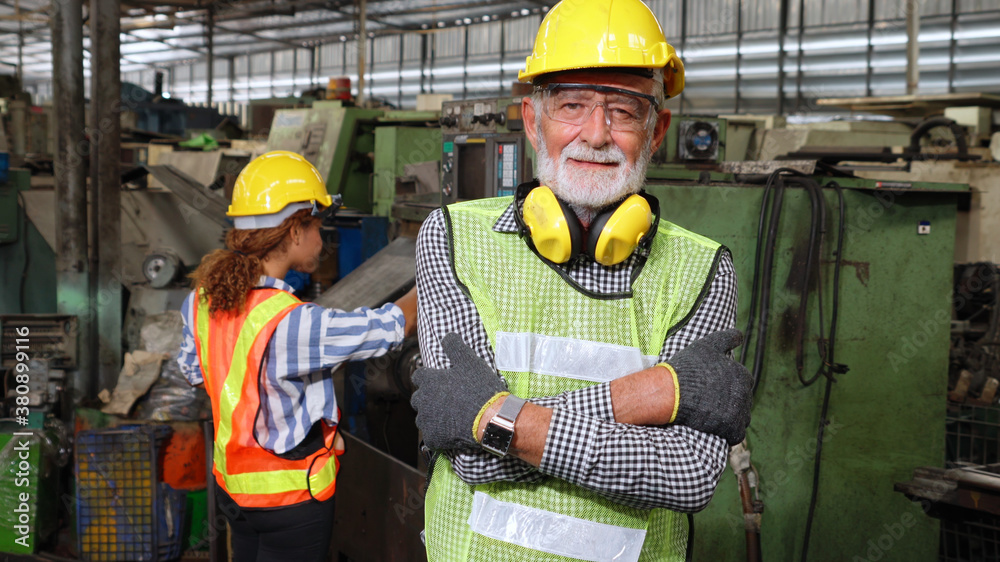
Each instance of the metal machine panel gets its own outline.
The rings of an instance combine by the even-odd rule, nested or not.
[[[370,258],[322,294],[313,302],[324,307],[351,310],[363,306],[373,307],[379,306],[402,294],[415,284],[415,239],[400,237]]]
[[[914,467],[940,464],[943,460],[953,261],[958,192],[878,188],[876,182],[854,180],[844,193],[847,208],[836,360],[852,367],[833,386],[822,452],[822,468],[809,560],[851,560],[866,556],[871,543],[884,544],[883,535],[904,520],[904,536],[893,539],[889,560],[937,560],[938,522],[925,516],[918,506],[893,491],[894,483],[908,479]],[[762,548],[766,560],[798,560],[810,497],[817,432],[825,379],[804,389],[796,377],[794,342],[809,221],[809,198],[804,189],[786,189],[777,242],[765,363],[747,439],[760,479],[760,494],[765,506],[762,522]],[[724,244],[732,250],[740,289],[738,328],[746,327],[762,186],[672,184],[654,183],[647,190],[660,199],[665,219]],[[728,468],[708,508],[695,516],[696,536],[693,560],[730,560],[744,556],[744,521],[737,488]],[[828,234],[822,258],[823,295],[828,326],[835,244],[837,198],[832,189],[825,189]],[[819,324],[815,294],[809,303],[805,374],[812,375],[819,365],[816,336]],[[917,233],[922,220],[931,224],[929,235]]]
[[[462,100],[443,104],[441,121],[443,134],[442,175],[442,201],[446,204],[462,200],[511,195],[519,184],[530,180],[533,175],[532,159],[534,155],[523,133],[520,111],[520,97],[482,100]]]
[[[422,162],[439,162],[441,158],[441,132],[440,128],[381,126],[375,129],[375,166],[373,184],[373,214],[381,216],[389,216],[396,196],[397,179],[405,175],[406,166]]]
[[[78,322],[76,316],[49,314],[25,314],[21,315],[0,315],[0,343],[2,343],[2,355],[0,355],[0,367],[9,368],[18,362],[16,356],[19,335],[17,329],[26,329],[29,334],[27,338],[30,343],[30,355],[32,359],[46,360],[52,369],[71,369],[77,367],[78,347]]]
[[[513,133],[491,134],[444,135],[442,163],[442,196],[445,204],[463,200],[512,195],[518,184],[528,181],[532,178],[531,162],[526,156],[527,143],[523,134]]]
[[[422,473],[360,440],[349,433],[342,432],[350,460],[343,463],[338,471],[333,543],[339,551],[357,562],[419,562],[427,559],[420,535],[424,525],[424,503],[423,492],[425,477]]]
[[[339,101],[317,101],[310,109],[284,109],[276,111],[268,139],[267,150],[287,150],[301,154],[316,166],[326,181],[328,192],[343,194],[345,206],[367,213],[372,212],[372,198],[369,182],[373,170],[372,157],[375,148],[373,131],[376,119],[383,114],[383,110],[372,110],[346,107]]]

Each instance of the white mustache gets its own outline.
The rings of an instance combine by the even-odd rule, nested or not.
[[[598,150],[591,147],[583,142],[575,141],[564,148],[561,154],[561,161],[564,163],[567,159],[572,159],[585,162],[608,164],[622,164],[625,160],[625,154],[617,145],[611,144],[607,145],[607,148]]]

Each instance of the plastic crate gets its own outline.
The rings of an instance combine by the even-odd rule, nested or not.
[[[133,426],[108,430],[81,431],[77,436],[76,472],[77,486],[77,531],[79,555],[82,560],[107,561],[154,561],[160,559],[159,521],[164,500],[159,480],[158,463],[160,445],[170,432],[169,426]]]
[[[185,536],[184,529],[184,518],[187,499],[187,493],[183,490],[176,490],[165,483],[161,483],[160,490],[162,513],[158,520],[158,559],[162,561],[175,559],[180,557]]]

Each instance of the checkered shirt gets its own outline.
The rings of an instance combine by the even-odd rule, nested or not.
[[[550,475],[597,492],[616,502],[638,508],[663,508],[687,512],[701,510],[710,500],[726,463],[729,448],[723,439],[682,426],[649,427],[615,423],[609,382],[553,396],[531,399],[533,403],[554,409],[541,463],[538,469],[513,456],[498,458],[480,449],[446,452],[457,475],[469,485],[500,481],[537,482]],[[442,369],[450,365],[440,343],[445,334],[455,332],[495,369],[495,359],[484,326],[473,302],[460,288],[451,265],[447,227],[442,211],[437,209],[425,221],[418,235],[416,254],[419,303],[418,335],[424,365]],[[736,326],[737,282],[731,256],[724,252],[707,295],[687,324],[663,343],[659,361],[667,361],[673,354],[708,334]],[[561,267],[583,289],[602,294],[629,292],[632,272],[640,258],[635,254],[617,266],[606,267],[583,255]],[[518,229],[511,205],[494,224],[493,230],[517,236]]]

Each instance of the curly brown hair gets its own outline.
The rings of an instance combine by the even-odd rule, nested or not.
[[[226,235],[226,249],[215,250],[204,257],[196,270],[188,275],[192,280],[192,286],[195,291],[203,290],[201,300],[209,302],[209,314],[242,312],[249,292],[264,273],[263,260],[269,253],[286,251],[291,238],[291,232],[297,226],[305,230],[320,220],[312,215],[310,209],[302,209],[289,216],[278,227],[248,230],[230,229]]]

